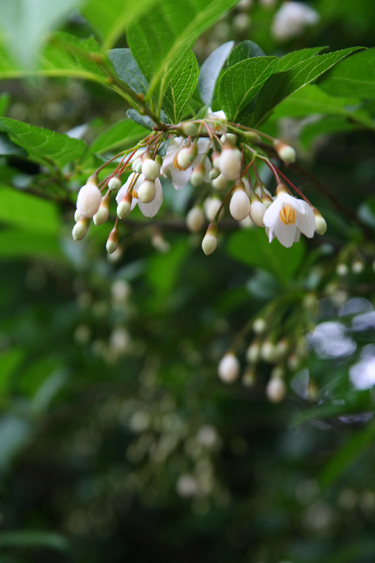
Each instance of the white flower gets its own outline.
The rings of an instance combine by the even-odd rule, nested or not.
[[[275,39],[282,41],[298,36],[302,34],[306,26],[316,25],[320,21],[320,16],[315,10],[301,2],[290,1],[283,3],[275,15],[272,26],[272,33]]]
[[[158,178],[154,181],[156,193],[154,198],[151,202],[147,203],[142,202],[137,196],[139,188],[145,181],[145,177],[134,172],[133,172],[117,194],[116,199],[118,205],[127,192],[131,183],[136,182],[132,188],[133,196],[131,209],[133,209],[137,203],[141,211],[145,217],[154,217],[161,207],[163,199],[163,193],[161,183]]]
[[[283,246],[287,247],[291,247],[294,242],[298,242],[301,232],[309,238],[313,237],[315,230],[315,217],[312,209],[307,203],[302,200],[297,199],[286,193],[281,193],[265,212],[263,220],[271,243],[275,235]]]
[[[197,143],[198,153],[191,165],[185,169],[181,169],[178,163],[178,153],[187,146],[188,141],[182,137],[176,137],[171,140],[167,149],[166,155],[164,158],[161,173],[165,175],[170,171],[172,178],[172,183],[176,189],[181,189],[185,187],[191,176],[194,167],[204,160],[204,155],[210,147],[210,139],[199,139]],[[205,168],[205,182],[209,181],[208,175],[211,169],[211,166],[207,157],[204,162]]]
[[[232,352],[228,352],[228,353],[224,355],[219,364],[218,369],[218,374],[220,379],[225,383],[232,383],[238,378],[240,370],[240,364],[236,356]]]
[[[101,193],[98,187],[95,183],[88,181],[87,184],[80,188],[77,199],[76,207],[78,211],[82,216],[91,218],[95,215],[99,208],[102,198]]]

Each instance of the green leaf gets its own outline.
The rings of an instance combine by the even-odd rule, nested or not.
[[[131,146],[139,140],[148,134],[148,130],[134,122],[133,120],[129,119],[119,121],[111,127],[99,135],[95,140],[90,147],[90,150],[99,154],[109,151],[119,150],[124,147]]]
[[[249,40],[247,40],[242,42],[234,48],[230,54],[228,61],[228,66],[232,66],[239,62],[240,62],[249,58],[258,57],[262,57],[266,55],[261,48],[257,44]]]
[[[128,117],[136,123],[144,128],[151,130],[153,129],[154,125],[153,121],[147,116],[144,116],[140,114],[140,113],[133,109],[129,109],[126,113],[127,113]]]
[[[361,455],[366,448],[373,444],[375,437],[375,424],[372,422],[346,442],[344,446],[338,451],[321,473],[319,481],[322,487],[326,488],[339,478],[342,473],[347,470],[350,465]]]
[[[18,348],[13,348],[0,355],[0,395],[7,391],[9,387],[10,383],[10,379],[14,371],[17,366],[21,361],[23,357],[23,353],[22,349]]]
[[[340,115],[346,117],[352,121],[356,121],[371,128],[375,127],[369,115],[360,110],[352,109],[359,105],[359,100],[351,98],[341,98],[328,95],[315,85],[307,85],[284,100],[277,107],[274,112],[273,117],[277,119],[285,116],[298,117],[304,117],[313,114]]]
[[[0,25],[4,33],[4,37],[10,51],[14,58],[20,63],[23,68],[28,69],[34,67],[42,44],[48,31],[58,26],[69,14],[73,10],[80,6],[83,0],[65,0],[62,2],[57,2],[49,0],[40,0],[36,1],[28,0],[10,0],[0,2]]]
[[[31,231],[48,235],[56,235],[60,230],[60,222],[56,206],[51,202],[23,192],[0,185],[0,196],[1,200],[0,213],[0,221],[17,226],[24,230]]]
[[[158,2],[155,0],[122,0],[110,0],[106,1],[100,0],[88,0],[85,4],[81,11],[99,34],[104,42],[104,47],[107,49],[114,45],[124,32],[126,26],[144,13],[149,9],[155,9],[151,7]]]
[[[293,275],[299,266],[305,253],[305,245],[303,240],[289,248],[285,248],[276,239],[270,244],[265,233],[262,229],[251,229],[244,231],[238,231],[231,235],[227,248],[230,255],[237,260],[247,265],[259,268],[267,271],[273,274],[283,286],[287,286]]]
[[[222,68],[234,44],[234,41],[230,41],[225,43],[219,47],[206,59],[201,68],[198,81],[199,92],[202,100],[207,106],[211,106],[214,95],[216,83]]]
[[[255,127],[257,126],[270,115],[274,107],[278,105],[282,100],[313,81],[349,54],[361,48],[356,47],[330,53],[314,56],[297,64],[287,71],[275,73],[269,78],[259,93],[254,111],[251,115],[248,121],[249,125]]]
[[[108,52],[108,56],[113,66],[118,77],[127,84],[137,93],[146,94],[148,90],[148,84],[131,52],[127,47],[122,49],[113,49]]]
[[[163,95],[172,77],[185,63],[186,58],[200,34],[217,21],[224,12],[236,4],[236,0],[186,0],[182,6],[173,0],[164,0],[137,21],[127,27],[127,39],[132,52],[138,63],[141,70],[150,84],[148,99],[155,95],[157,102],[157,109],[161,109]]]
[[[0,95],[0,116],[5,115],[9,106],[10,102],[10,96],[8,93],[4,93]]]
[[[0,257],[8,259],[14,259],[22,257],[27,258],[31,256],[43,257],[61,260],[63,255],[58,242],[57,238],[50,235],[30,231],[26,232],[18,229],[8,229],[6,230],[0,230]]]
[[[320,83],[322,89],[333,96],[352,96],[364,98],[375,98],[375,47],[355,54],[343,61],[328,73]]]
[[[52,164],[62,167],[78,158],[82,157],[88,147],[84,141],[72,138],[66,135],[62,134],[43,128],[36,127],[10,118],[0,117],[0,130],[5,131],[13,141],[27,150],[31,159],[41,162]]]
[[[219,89],[220,104],[225,113],[228,120],[237,122],[241,116],[269,77],[277,67],[278,57],[257,57],[241,61],[230,67],[225,71],[220,80]]]
[[[107,85],[108,74],[103,69],[100,63],[107,60],[105,53],[92,36],[86,39],[79,39],[67,33],[54,33],[51,37],[49,42],[41,54],[39,67],[35,69],[26,70],[12,60],[4,47],[0,45],[0,78],[4,79],[11,78],[18,78],[30,75],[59,77],[68,76],[95,81]]]
[[[183,66],[176,75],[174,75],[165,93],[163,104],[163,109],[171,122],[177,124],[180,120],[184,112],[185,108],[193,94],[198,81],[199,69],[194,53],[190,52]]]
[[[0,547],[4,548],[7,547],[24,547],[49,548],[64,552],[69,549],[69,543],[62,535],[50,532],[43,532],[36,530],[23,530],[25,531],[4,532],[0,533]]]
[[[21,147],[17,145],[11,141],[6,133],[0,133],[0,155],[11,155],[23,157],[27,157],[28,155],[27,151]]]
[[[327,49],[327,47],[311,47],[313,48],[308,48],[290,52],[279,59],[278,68],[278,72],[285,71],[290,69],[294,67],[295,65],[313,57],[319,53],[323,50]]]
[[[359,129],[361,126],[354,123],[350,123],[347,119],[340,116],[330,116],[317,119],[304,125],[304,126],[300,133],[300,141],[305,149],[309,149],[313,141],[319,136],[326,135],[324,136],[333,135],[336,133],[342,133],[351,132]]]

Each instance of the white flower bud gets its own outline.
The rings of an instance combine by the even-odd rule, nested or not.
[[[218,190],[222,190],[226,188],[227,186],[228,181],[226,177],[221,173],[217,178],[212,181],[212,187]]]
[[[267,210],[273,202],[273,200],[271,196],[266,193],[264,194],[262,194],[261,199],[262,204],[264,205]]]
[[[117,207],[117,214],[120,219],[122,219],[126,218],[129,214],[131,210],[132,197],[130,193],[128,191],[123,198],[120,201]]]
[[[87,181],[89,182],[81,188],[78,194],[76,207],[81,215],[89,218],[93,217],[98,210],[100,205],[101,199],[101,193],[97,185],[91,181]]]
[[[261,358],[265,361],[272,363],[275,359],[275,348],[272,342],[267,340],[263,342],[261,349]]]
[[[269,381],[266,388],[266,394],[269,400],[274,403],[278,403],[282,401],[285,397],[286,393],[286,387],[284,381],[278,377],[272,377]]]
[[[255,320],[253,324],[253,329],[256,334],[260,334],[264,333],[267,327],[267,325],[266,321],[262,318],[259,318]]]
[[[233,218],[239,221],[242,220],[249,215],[250,207],[250,202],[249,198],[246,193],[242,182],[237,184],[235,188],[232,196],[230,201],[229,210]]]
[[[316,233],[320,235],[324,235],[327,229],[327,224],[325,220],[319,211],[315,208],[313,209],[315,220],[315,229]]]
[[[74,240],[80,240],[84,238],[87,233],[89,225],[89,219],[85,217],[81,217],[78,221],[73,228],[72,232],[72,236]]]
[[[188,137],[193,137],[197,136],[198,132],[198,128],[197,125],[192,122],[187,122],[181,124],[180,128],[183,134]]]
[[[188,229],[192,232],[199,232],[203,227],[205,223],[205,219],[203,211],[199,206],[194,206],[188,213],[186,219]]]
[[[346,264],[342,263],[340,264],[338,264],[336,268],[336,273],[340,276],[344,276],[348,274],[349,270],[348,266]]]
[[[153,181],[145,180],[140,186],[138,190],[138,196],[141,202],[145,203],[149,203],[153,201],[155,199],[156,193],[155,183]]]
[[[177,164],[180,170],[185,170],[192,165],[198,153],[198,149],[196,143],[194,143],[189,147],[185,147],[180,150],[177,156]]]
[[[221,140],[222,143],[228,142],[232,145],[235,146],[235,145],[237,141],[237,137],[235,134],[231,133],[225,133],[227,134],[222,135],[220,140]]]
[[[299,368],[301,361],[298,355],[294,353],[290,355],[287,361],[288,368],[293,371]]]
[[[229,352],[230,353],[225,354],[221,360],[218,367],[218,374],[220,379],[225,383],[233,383],[238,378],[240,370],[240,366],[239,362],[237,358],[233,353]]]
[[[265,205],[259,201],[254,201],[250,206],[250,216],[253,223],[259,227],[260,227],[264,226],[263,219],[266,209]]]
[[[109,216],[110,196],[108,192],[102,199],[100,204],[99,209],[93,218],[94,224],[97,226],[105,223],[107,220]]]
[[[249,363],[255,363],[259,361],[260,357],[260,347],[258,342],[253,342],[248,348],[246,352],[246,358]]]
[[[213,221],[222,203],[221,200],[215,197],[208,197],[204,202],[204,210],[206,217],[208,221]]]
[[[160,176],[160,165],[155,161],[149,158],[147,158],[143,161],[142,166],[142,174],[145,176],[146,180],[153,181]]]
[[[109,190],[114,192],[119,190],[121,186],[121,179],[115,176],[110,179],[108,183],[108,188]]]
[[[228,146],[224,145],[223,149],[220,156],[219,167],[220,170],[225,177],[230,180],[236,179],[240,171],[241,167],[241,161],[242,157],[241,152],[229,145]]]
[[[216,168],[212,168],[212,169],[209,173],[209,178],[211,181],[214,180],[219,177],[220,173],[218,169]]]
[[[217,233],[218,229],[216,224],[210,223],[205,236],[202,242],[202,248],[205,254],[208,255],[212,254],[216,249],[217,245]]]
[[[203,183],[204,179],[205,168],[203,163],[201,163],[193,169],[190,179],[190,183],[195,187],[197,187]]]
[[[106,247],[108,254],[111,254],[117,249],[119,240],[118,230],[115,227],[111,232],[107,240]]]
[[[364,269],[364,263],[360,260],[354,261],[351,267],[353,273],[357,274],[361,273]]]
[[[143,163],[142,158],[138,157],[132,162],[132,168],[133,172],[140,173],[141,173]]]
[[[281,160],[286,163],[294,163],[296,160],[296,152],[294,148],[284,142],[277,139],[272,143],[278,155]]]

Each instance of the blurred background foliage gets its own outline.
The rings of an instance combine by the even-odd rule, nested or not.
[[[96,228],[82,244],[71,241],[75,185],[68,194],[60,176],[53,177],[37,160],[27,160],[21,148],[0,135],[0,413],[0,563],[46,563],[122,561],[293,563],[372,563],[375,558],[374,520],[375,516],[374,443],[375,328],[374,241],[375,218],[374,97],[363,95],[368,127],[352,116],[358,105],[336,100],[334,111],[329,105],[329,84],[307,92],[307,98],[323,96],[319,112],[298,110],[296,103],[281,104],[264,128],[278,132],[298,149],[299,164],[287,173],[323,213],[329,226],[325,237],[301,242],[288,251],[274,246],[270,256],[264,233],[228,227],[215,254],[207,259],[200,250],[201,236],[187,233],[183,220],[191,202],[192,188],[178,194],[166,185],[163,212],[156,220],[142,223],[138,214],[122,232],[121,249],[108,259],[105,250],[106,228]],[[200,63],[224,41],[253,39],[269,56],[311,46],[329,46],[333,50],[359,45],[374,48],[375,5],[367,0],[319,0],[310,4],[320,15],[320,22],[292,39],[278,42],[269,30],[280,1],[244,0],[199,39],[194,50]],[[95,142],[101,133],[127,116],[124,101],[98,84],[68,78],[34,79],[1,81],[0,115]],[[59,12],[48,15],[48,2],[37,1],[46,18],[32,18],[32,3],[19,0],[0,4],[3,39],[26,66],[39,51],[42,34],[55,26],[78,37],[104,33],[93,16],[97,2],[66,2]],[[288,342],[287,396],[283,402],[273,405],[264,393],[273,364],[263,361],[232,386],[225,386],[217,377],[217,363],[250,320],[267,318],[266,332],[259,336],[249,331],[238,348],[244,370],[246,349],[254,341]],[[126,46],[119,2],[109,3],[120,15],[112,39],[114,46]],[[153,9],[151,0],[133,9]]]

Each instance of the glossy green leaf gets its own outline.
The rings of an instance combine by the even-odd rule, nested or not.
[[[312,82],[348,55],[361,48],[357,47],[342,50],[331,53],[314,56],[297,64],[287,71],[273,74],[267,81],[259,93],[254,111],[247,122],[251,126],[256,127],[271,114],[273,108],[277,106],[281,101],[301,88]]]
[[[157,4],[156,0],[137,0],[136,2],[132,0],[110,0],[106,1],[100,0],[87,0],[81,10],[83,14],[99,34],[103,40],[105,48],[111,48],[124,32],[125,28],[135,19],[139,17],[149,9],[153,9],[153,5]]]
[[[249,58],[266,56],[261,48],[254,42],[249,40],[245,40],[236,46],[231,52],[228,61],[228,66],[232,66],[239,62]]]
[[[48,0],[3,0],[0,4],[0,27],[4,33],[4,35],[7,45],[15,60],[19,62],[21,66],[26,69],[30,69],[36,65],[38,55],[42,44],[46,37],[47,32],[58,26],[69,14],[81,4],[83,0],[66,0],[59,2]]]
[[[278,72],[286,71],[292,68],[296,65],[304,61],[313,57],[322,51],[326,49],[325,47],[314,47],[293,51],[288,53],[279,59],[278,68]]]
[[[322,89],[333,96],[352,96],[364,98],[375,98],[375,47],[355,54],[343,61],[329,72],[320,83]]]
[[[219,47],[206,59],[202,65],[199,76],[198,83],[199,92],[202,100],[207,106],[211,106],[213,99],[217,80],[223,67],[234,44],[234,41],[230,41],[225,43]]]
[[[113,66],[118,77],[127,84],[137,93],[146,94],[148,90],[148,84],[131,52],[127,47],[122,49],[113,49],[108,52],[108,56]]]
[[[276,239],[270,244],[263,229],[257,229],[255,228],[244,231],[238,231],[231,235],[227,248],[230,255],[237,260],[247,265],[263,269],[273,274],[281,284],[286,286],[301,263],[305,252],[305,245],[303,240],[289,248],[285,248]]]
[[[148,134],[148,130],[136,123],[130,119],[126,119],[124,120],[120,120],[111,127],[99,135],[94,141],[90,147],[91,151],[100,154],[109,151],[121,150],[121,148],[131,146],[139,140]]]
[[[163,95],[172,77],[185,63],[186,57],[201,33],[208,28],[236,3],[236,0],[188,0],[184,3],[183,7],[174,0],[164,0],[137,21],[127,27],[127,39],[132,52],[138,63],[141,70],[150,83],[148,97],[155,95],[157,102],[157,109],[161,108]]]
[[[231,121],[238,121],[251,102],[273,72],[277,69],[278,57],[256,57],[241,61],[230,67],[225,71],[220,80],[219,89],[220,104],[225,113],[227,118]]]
[[[1,200],[0,213],[0,221],[6,223],[18,226],[23,230],[32,231],[49,235],[56,235],[60,229],[60,222],[56,206],[54,203],[18,190],[9,188],[0,184],[0,196]]]
[[[136,123],[144,128],[151,130],[153,129],[154,125],[153,121],[147,116],[141,115],[140,113],[133,109],[129,109],[126,113],[127,113],[128,117]]]
[[[199,73],[199,68],[194,53],[190,52],[182,68],[175,74],[166,90],[163,102],[163,110],[171,122],[176,124],[180,121],[185,109],[193,94],[197,84]]]
[[[10,155],[23,157],[27,157],[28,155],[27,151],[18,145],[11,141],[6,133],[0,133],[0,155]]]
[[[47,129],[34,126],[10,118],[0,117],[0,130],[6,132],[12,140],[28,151],[30,158],[39,162],[56,165],[62,167],[83,156],[87,148],[86,142],[72,138],[66,135],[52,131]]]

